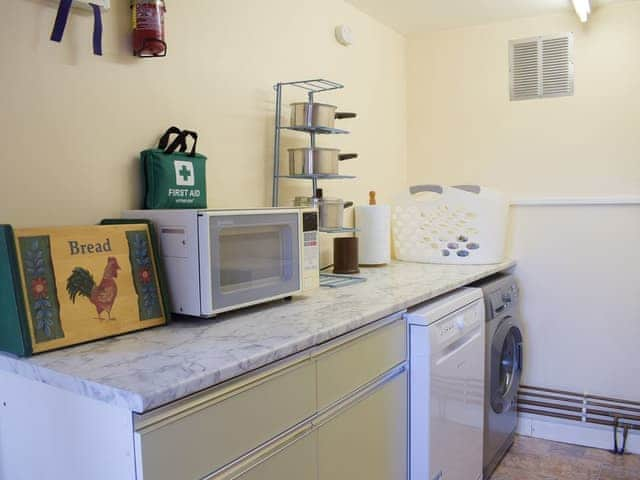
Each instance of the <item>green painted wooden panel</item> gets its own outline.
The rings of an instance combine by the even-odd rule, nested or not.
[[[142,219],[103,219],[100,224],[105,225],[138,224],[143,224],[148,226],[149,235],[151,240],[151,245],[156,256],[157,278],[160,291],[162,295],[162,303],[165,313],[167,323],[171,322],[171,309],[169,301],[168,288],[165,271],[160,254],[159,240],[158,240],[154,225],[151,221]],[[142,314],[140,318],[145,318]]]
[[[0,225],[0,350],[22,356],[31,356],[31,345],[27,323],[23,297],[18,270],[17,259],[12,228],[8,225]]]
[[[36,344],[65,337],[60,318],[60,310],[54,272],[51,257],[51,249],[49,236],[44,235],[19,238],[21,256],[20,261],[24,271],[26,290],[25,294],[32,321],[32,326]]]

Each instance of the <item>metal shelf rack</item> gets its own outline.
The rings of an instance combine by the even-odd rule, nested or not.
[[[323,127],[300,127],[286,126],[280,128],[289,130],[318,134],[348,134],[349,132],[345,130],[335,128]]]
[[[318,174],[313,174],[311,175],[278,175],[278,178],[304,179],[351,179],[358,178],[354,176],[344,175]]]
[[[315,94],[345,88],[342,84],[324,79],[309,80],[277,83],[274,87],[276,94],[276,101],[274,143],[274,163],[272,197],[272,206],[279,207],[279,182],[281,178],[312,180],[312,196],[314,196],[318,186],[318,180],[343,179],[352,179],[357,177],[346,175],[280,175],[280,162],[281,130],[299,131],[310,135],[310,148],[316,148],[316,135],[335,134],[348,134],[348,131],[336,128],[316,127],[297,127],[283,126],[281,121],[282,109],[282,95],[285,87],[294,87],[306,90],[309,103],[313,103]],[[327,233],[352,233],[356,230],[348,227],[339,229],[320,229]]]

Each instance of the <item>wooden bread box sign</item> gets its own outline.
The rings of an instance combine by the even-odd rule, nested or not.
[[[20,356],[26,356],[147,328],[166,324],[170,318],[162,268],[158,258],[157,242],[152,224],[143,220],[104,220],[101,225],[70,227],[13,229],[10,225],[0,225],[0,350]]]

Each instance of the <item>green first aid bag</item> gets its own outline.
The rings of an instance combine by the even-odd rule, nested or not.
[[[144,207],[148,209],[166,209],[207,208],[205,156],[196,153],[197,133],[186,130],[182,131],[176,127],[170,127],[161,138],[158,147],[141,152],[141,158],[145,183],[145,191]],[[193,142],[191,151],[187,153],[187,137],[192,137]],[[170,145],[169,140],[172,134],[178,135]]]

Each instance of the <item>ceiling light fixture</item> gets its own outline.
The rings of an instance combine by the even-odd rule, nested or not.
[[[586,23],[591,12],[591,4],[590,0],[572,0],[573,5],[576,12],[582,23]]]

